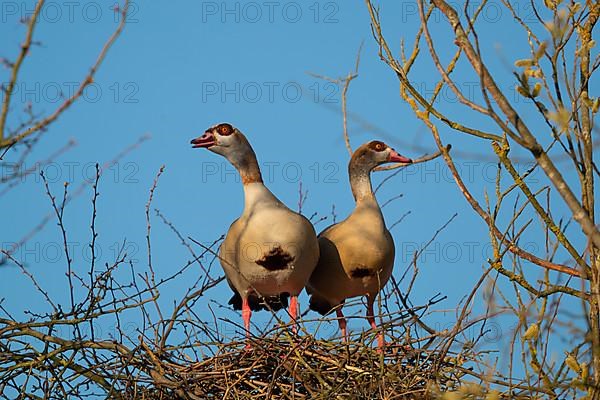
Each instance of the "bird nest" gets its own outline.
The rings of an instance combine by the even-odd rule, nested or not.
[[[159,360],[157,355],[151,355],[153,367],[149,373],[153,381],[152,385],[132,388],[126,392],[124,398],[147,399],[282,399],[326,398],[369,399],[373,398],[398,399],[427,398],[429,393],[438,393],[459,383],[455,367],[447,362],[441,351],[426,351],[413,348],[410,344],[398,340],[388,341],[384,351],[379,351],[372,346],[373,334],[363,335],[348,342],[321,340],[308,335],[304,336],[293,335],[286,329],[280,329],[269,336],[252,339],[248,348],[244,343],[234,342],[219,345],[215,354],[200,361],[184,365]]]

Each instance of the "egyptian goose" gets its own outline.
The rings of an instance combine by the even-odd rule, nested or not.
[[[232,223],[220,248],[219,259],[229,284],[234,293],[229,303],[237,310],[241,309],[247,338],[249,336],[251,312],[266,309],[276,311],[288,306],[289,296],[289,313],[293,323],[297,317],[298,309],[297,297],[305,286],[319,258],[319,248],[315,231],[311,223],[303,216],[291,210],[275,197],[264,184],[255,153],[245,136],[237,129],[226,122],[208,128],[203,135],[191,141],[194,148],[205,148],[226,158],[239,172],[243,185],[245,201],[242,215]],[[293,328],[296,333],[295,322]]]
[[[307,285],[307,292],[311,295],[310,308],[324,315],[335,309],[343,339],[347,340],[346,322],[341,309],[346,298],[367,295],[367,318],[372,328],[376,329],[373,308],[375,298],[391,276],[393,267],[395,250],[393,239],[387,228],[380,208],[372,190],[370,172],[378,165],[390,162],[410,163],[413,161],[400,155],[393,149],[381,141],[372,141],[359,147],[353,154],[348,166],[351,189],[356,203],[355,209],[346,219],[327,228],[319,234],[320,259]],[[378,333],[378,348],[382,348],[384,344],[383,333]]]

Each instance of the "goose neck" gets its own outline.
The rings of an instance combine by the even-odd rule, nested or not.
[[[353,195],[356,202],[359,203],[365,201],[370,201],[375,199],[372,187],[370,176],[370,169],[350,166],[349,171],[350,183]]]
[[[253,183],[261,183],[263,182],[261,173],[256,156],[253,150],[250,148],[240,156],[231,158],[230,161],[239,173],[241,177],[243,185],[247,185]]]

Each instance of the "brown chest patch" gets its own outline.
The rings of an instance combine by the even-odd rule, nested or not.
[[[262,266],[266,269],[270,271],[280,270],[290,268],[290,264],[294,261],[294,257],[279,246],[275,246],[267,253],[263,255],[260,259],[256,260],[257,264]]]
[[[351,270],[349,274],[351,278],[362,278],[370,276],[375,276],[377,275],[377,271],[373,269],[371,269],[365,266],[360,266],[356,268],[352,270]]]

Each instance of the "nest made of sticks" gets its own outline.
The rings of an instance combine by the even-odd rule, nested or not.
[[[239,341],[219,345],[217,353],[200,361],[184,365],[159,359],[158,355],[151,356],[154,365],[149,374],[154,381],[153,385],[131,388],[124,394],[125,398],[154,400],[159,399],[280,399],[330,398],[359,399],[383,398],[388,399],[410,399],[426,397],[432,387],[436,393],[459,384],[455,368],[441,357],[441,351],[428,351],[412,348],[410,344],[396,340],[387,343],[384,351],[378,351],[372,344],[373,335],[363,335],[348,342],[323,340],[308,336],[292,335],[287,329],[280,329],[270,336],[255,338],[249,341],[249,348]]]

